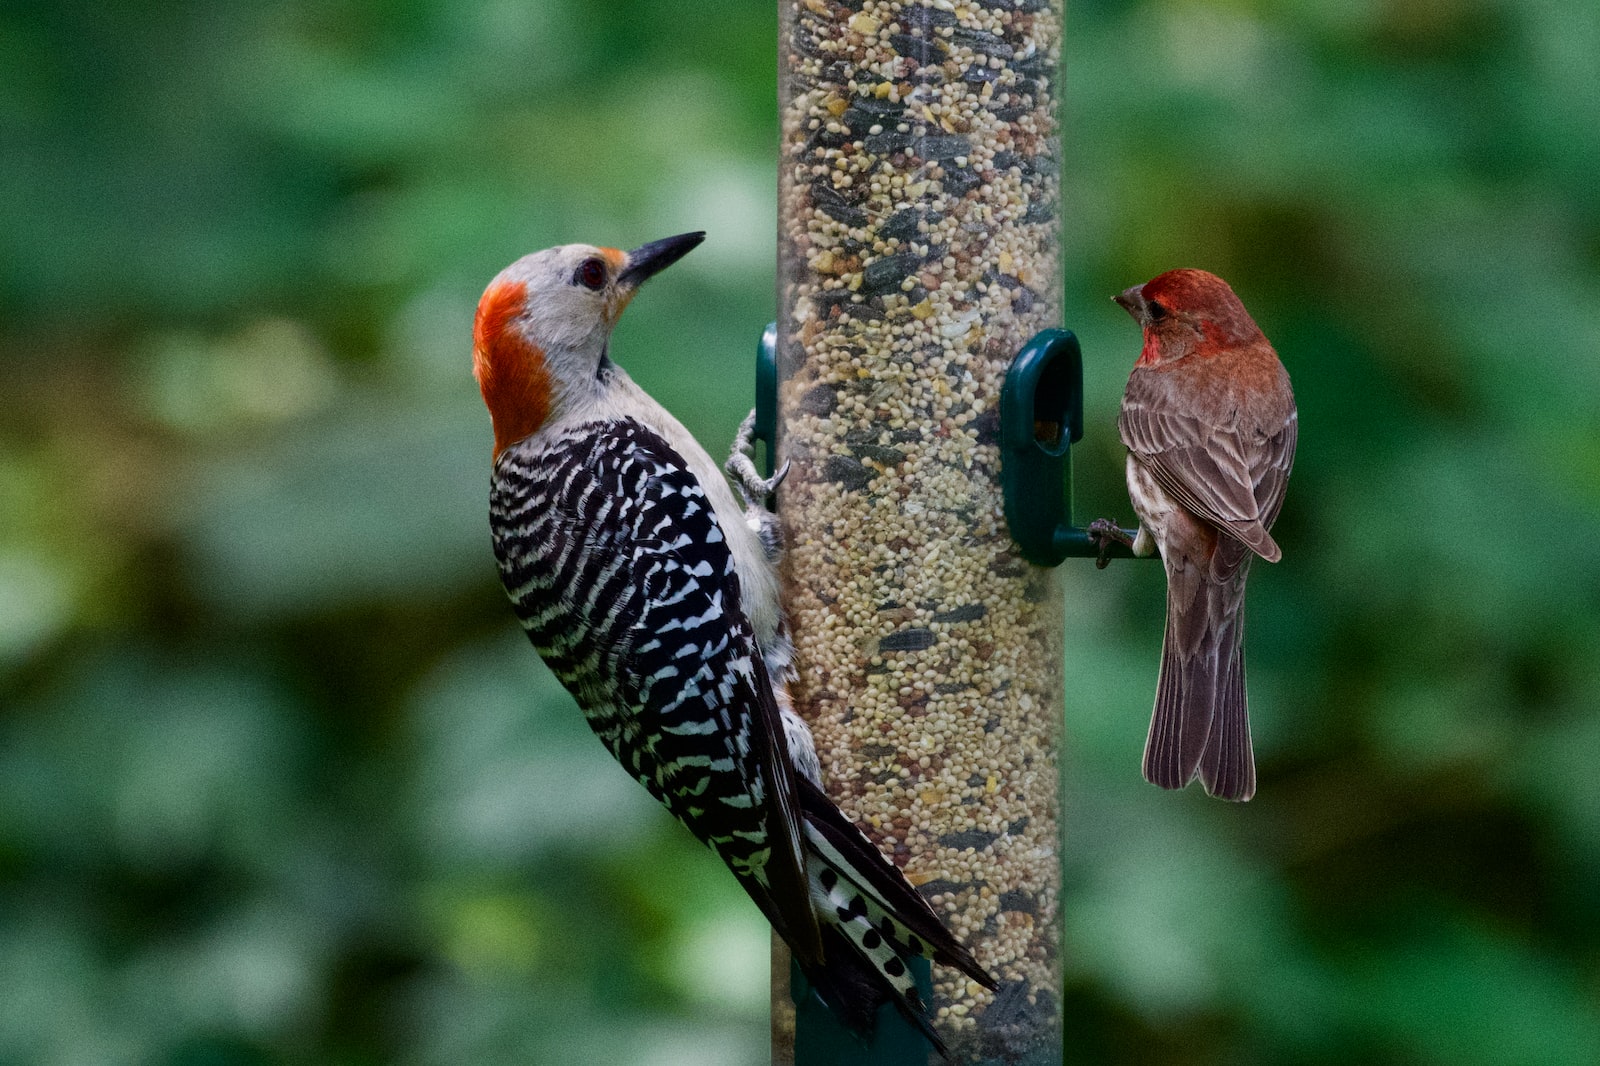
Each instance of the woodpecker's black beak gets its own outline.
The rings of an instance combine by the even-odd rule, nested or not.
[[[1142,324],[1144,320],[1146,305],[1142,292],[1143,285],[1137,285],[1127,289],[1113,297],[1113,300],[1123,307],[1134,319]]]
[[[616,279],[618,283],[627,288],[636,288],[650,277],[674,263],[702,242],[705,236],[704,232],[697,231],[666,238],[649,243],[627,253],[626,266]]]

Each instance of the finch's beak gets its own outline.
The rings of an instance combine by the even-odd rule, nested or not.
[[[631,292],[649,278],[677,261],[703,241],[706,234],[697,231],[666,238],[646,244],[627,253],[625,267],[617,277],[617,282],[623,289]]]
[[[1113,297],[1113,300],[1123,307],[1137,322],[1143,323],[1145,315],[1146,302],[1142,293],[1143,285],[1136,285]]]

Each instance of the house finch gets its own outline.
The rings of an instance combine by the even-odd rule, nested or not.
[[[1143,327],[1143,348],[1128,381],[1118,425],[1128,451],[1127,476],[1130,497],[1141,523],[1132,549],[1142,557],[1159,548],[1168,579],[1166,628],[1157,695],[1143,762],[1144,777],[1163,788],[1183,788],[1197,773],[1209,794],[1240,802],[1254,795],[1255,777],[1244,682],[1243,625],[1245,585],[1252,554],[1274,563],[1282,556],[1269,531],[1281,507],[1296,445],[1297,415],[1289,379],[1273,348],[1227,283],[1204,270],[1181,269],[1165,273],[1114,297]],[[1095,523],[1099,535],[1110,536],[1110,523]]]

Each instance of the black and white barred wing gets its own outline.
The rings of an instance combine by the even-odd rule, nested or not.
[[[821,943],[807,888],[794,781],[769,680],[742,604],[733,558],[709,499],[680,456],[658,435],[634,421],[599,423],[542,451],[514,446],[497,462],[491,512],[503,580],[532,643],[580,704],[592,727],[620,762],[688,828],[718,852],[775,926],[803,957]]]

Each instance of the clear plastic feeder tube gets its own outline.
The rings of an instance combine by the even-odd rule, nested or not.
[[[814,729],[829,791],[877,842],[1001,984],[994,994],[945,967],[934,967],[934,1023],[959,1062],[1059,1063],[1061,1054],[1060,787],[1063,606],[1052,575],[1021,560],[1006,531],[997,466],[1000,385],[1011,359],[1036,330],[1060,323],[1057,89],[1063,13],[1059,0],[782,0],[779,280],[780,454],[794,465],[779,498],[786,540],[785,583],[800,668],[797,704]],[[785,983],[775,980],[775,1039],[783,1061]]]

